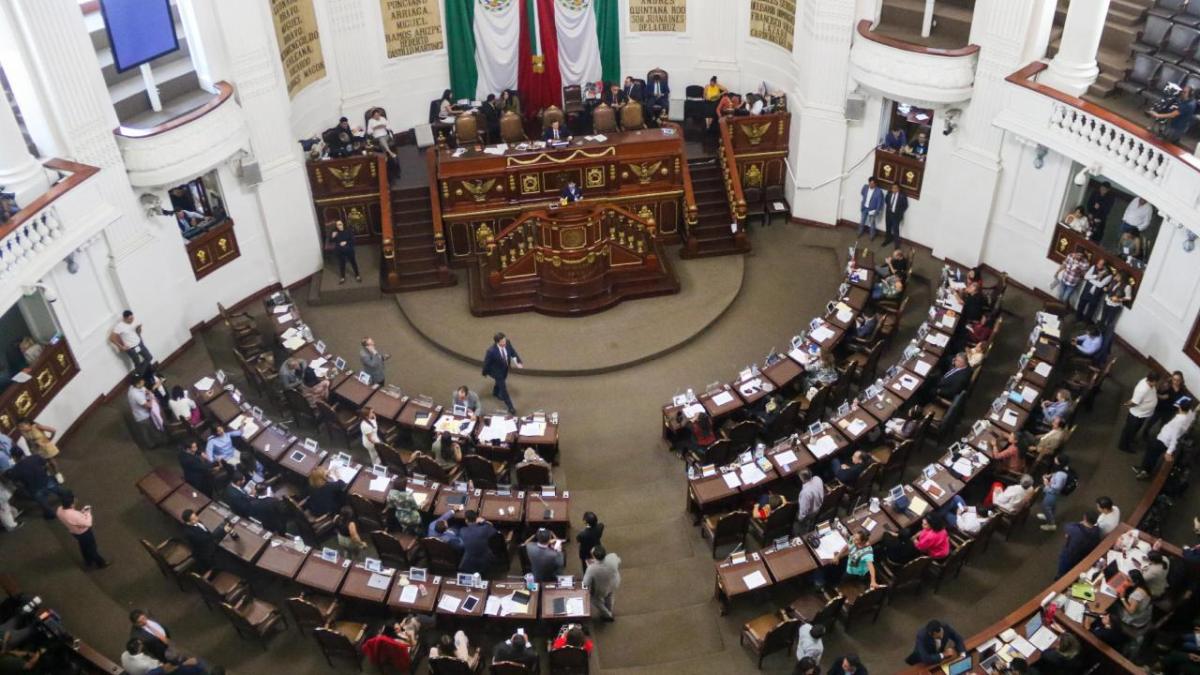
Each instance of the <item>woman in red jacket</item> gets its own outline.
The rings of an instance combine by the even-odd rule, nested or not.
[[[923,554],[937,560],[946,558],[950,553],[949,535],[941,518],[935,514],[931,514],[922,520],[922,528],[914,538],[914,547]]]

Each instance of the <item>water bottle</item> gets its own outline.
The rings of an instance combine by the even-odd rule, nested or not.
[[[690,402],[695,402],[696,399],[693,388],[688,388],[686,394],[687,392],[687,400]]]
[[[525,574],[524,577],[526,588],[531,592],[536,590],[536,585],[535,578],[533,574]]]
[[[473,574],[473,586],[476,588],[482,588],[482,579],[481,574],[477,572]]]
[[[695,468],[692,464],[688,464],[687,471],[687,475],[689,480],[694,480],[696,477],[696,473]]]
[[[755,448],[754,455],[755,459],[761,459],[764,455],[766,446],[763,442],[758,442]]]

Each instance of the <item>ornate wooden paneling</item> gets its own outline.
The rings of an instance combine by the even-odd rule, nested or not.
[[[739,157],[749,154],[758,153],[787,152],[790,132],[790,114],[785,112],[771,114],[734,117],[727,117],[734,154]]]
[[[64,386],[80,371],[65,340],[59,337],[58,341],[45,347],[39,357],[29,368],[30,379],[22,383],[12,383],[0,396],[0,432],[9,435],[15,434],[17,421],[23,417],[35,417]]]
[[[386,186],[386,162],[383,155],[373,153],[342,158],[311,161],[305,164],[321,231],[322,242],[326,239],[333,221],[341,219],[355,234],[356,242],[376,242],[380,240],[383,227],[382,205],[390,196],[390,191],[381,196],[381,183]],[[380,180],[381,174],[385,180]]]
[[[200,235],[187,241],[187,252],[196,279],[199,280],[239,257],[240,251],[234,229],[234,223],[230,218],[220,224]]]
[[[1054,235],[1047,256],[1050,260],[1061,263],[1071,252],[1080,251],[1092,265],[1098,257],[1104,260],[1111,272],[1122,272],[1129,281],[1131,286],[1133,299],[1136,300],[1142,279],[1144,270],[1129,264],[1119,255],[1109,251],[1099,244],[1090,240],[1085,236],[1060,224],[1055,227]]]
[[[880,149],[875,151],[875,162],[874,175],[881,186],[888,188],[895,183],[899,183],[900,187],[910,198],[919,199],[924,175],[925,164],[923,160]]]

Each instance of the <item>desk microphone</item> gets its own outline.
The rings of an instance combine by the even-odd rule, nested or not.
[[[549,518],[553,517],[554,512],[552,508],[542,499],[541,495],[535,492],[533,495],[544,507],[544,517]]]

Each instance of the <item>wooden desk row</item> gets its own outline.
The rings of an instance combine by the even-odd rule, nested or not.
[[[313,338],[300,317],[299,310],[286,293],[276,293],[263,301],[277,341],[289,356],[309,364],[315,361],[328,366],[326,376],[331,382],[331,397],[357,410],[370,406],[384,426],[396,425],[410,431],[431,434],[448,431],[457,436],[470,438],[476,443],[479,454],[497,461],[514,461],[520,459],[520,448],[533,447],[548,461],[556,462],[559,448],[558,415],[537,413],[519,418],[508,415],[490,415],[474,420],[458,415],[425,396],[404,396],[397,387],[364,384],[348,366],[351,360],[340,358],[328,350],[324,342]],[[516,431],[499,435],[487,433],[492,424],[517,423]]]
[[[298,539],[272,533],[251,519],[235,519],[231,534],[222,540],[220,548],[241,562],[324,594],[383,607],[398,614],[413,612],[463,618],[490,616],[513,621],[579,622],[591,619],[591,597],[576,579],[555,584],[539,584],[530,591],[522,579],[490,582],[445,578],[417,569],[404,571],[381,567],[372,570],[366,563],[354,562],[334,550],[311,548]],[[227,505],[211,500],[168,470],[158,469],[138,480],[138,490],[168,516],[180,523],[183,510],[193,510],[208,529],[216,529],[234,517]],[[522,493],[500,501],[497,516],[511,508],[510,517],[516,512],[516,500],[520,500],[522,510],[532,518],[542,513],[542,497]],[[561,518],[566,519],[566,496],[546,495],[545,503],[562,506]],[[514,606],[510,596],[521,590],[530,595],[529,601]],[[477,599],[469,611],[464,605],[469,596]],[[486,504],[493,494],[475,495]]]
[[[1039,661],[1043,652],[1056,646],[1061,634],[1069,632],[1079,639],[1089,652],[1098,654],[1109,667],[1100,672],[1143,673],[1144,669],[1130,661],[1119,651],[1100,641],[1089,629],[1091,618],[1079,615],[1084,611],[1102,614],[1117,600],[1108,589],[1120,587],[1125,582],[1124,573],[1132,567],[1140,567],[1145,553],[1159,540],[1122,523],[1074,568],[1009,614],[964,642],[969,653],[934,665],[917,665],[901,671],[903,675],[920,675],[946,672],[946,666],[966,658],[971,658],[971,669],[965,672],[976,674],[987,673],[984,663],[995,657],[1005,663],[1015,655],[1023,656],[1031,665]],[[1053,642],[1040,641],[1045,649],[1040,649],[1028,640],[1035,634],[1027,629],[1038,626],[1029,622],[1035,617],[1044,617],[1044,611],[1051,603],[1063,605],[1055,611],[1053,623],[1040,622],[1055,632],[1053,636],[1042,633],[1045,639],[1054,638]],[[1095,600],[1076,599],[1070,590],[1086,573],[1089,577]],[[1165,555],[1177,557],[1171,564],[1180,564],[1180,549],[1164,542],[1160,546]],[[1121,573],[1107,581],[1101,572],[1111,562],[1116,562]]]
[[[1013,385],[993,406],[993,411],[973,425],[969,434],[952,446],[934,463],[927,466],[915,480],[902,487],[910,505],[904,510],[897,509],[890,498],[880,499],[877,512],[866,504],[850,515],[820,524],[809,534],[776,543],[760,552],[727,559],[717,564],[715,592],[725,611],[733,598],[808,574],[823,565],[838,564],[845,555],[849,538],[856,530],[867,529],[870,544],[876,544],[886,533],[912,527],[928,513],[946,505],[970,483],[986,474],[993,461],[992,454],[998,446],[985,441],[1002,437],[1006,430],[997,422],[1009,422],[1003,416],[1009,409],[1008,391],[1020,392],[1023,406],[1013,406],[1027,415],[1041,397],[1042,389],[1018,378],[1010,381]],[[716,489],[731,486],[720,473],[698,479],[703,483],[697,492],[695,483],[689,484],[689,501],[694,496],[699,509],[705,508],[700,498],[727,499],[731,494],[716,498]],[[1045,356],[1051,356],[1058,340],[1038,332],[1031,337],[1031,349],[1019,359],[1018,374],[1023,373],[1039,350]],[[797,457],[812,448],[807,442],[798,444],[785,439],[790,446],[785,451]],[[769,478],[754,482],[742,495],[752,490],[759,494],[772,483]],[[775,470],[778,459],[777,446],[767,453]],[[835,429],[847,447],[852,443]],[[739,477],[746,468],[736,467]],[[1044,376],[1048,378],[1052,371],[1044,369]]]
[[[871,265],[871,255],[866,252],[861,268],[854,259],[848,264],[844,282],[840,288],[839,299],[823,317],[816,317],[810,323],[804,339],[786,349],[786,356],[769,362],[758,372],[744,372],[734,381],[695,397],[695,401],[676,400],[662,408],[664,438],[679,427],[678,418],[681,411],[686,414],[691,406],[698,405],[713,419],[714,427],[725,418],[758,402],[772,392],[787,388],[822,354],[830,354],[840,343],[868,302],[875,273]]]

